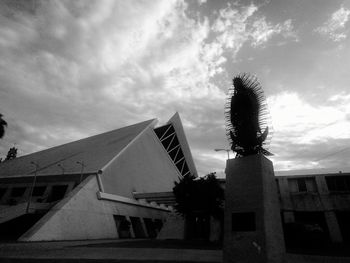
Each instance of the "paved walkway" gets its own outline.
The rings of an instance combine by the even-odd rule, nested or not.
[[[16,243],[4,243],[0,244],[0,262],[88,262],[165,262],[169,263],[176,262],[204,262],[217,263],[221,262],[222,256],[222,250],[216,250],[181,249],[151,248],[141,248],[97,247],[88,247],[84,245],[118,242],[121,241],[101,240],[99,241],[77,241],[55,242]]]
[[[200,262],[209,263],[222,263],[222,250],[179,249],[163,248],[132,248],[103,246],[103,244],[108,244],[120,242],[125,242],[125,240],[99,240],[97,241],[76,241],[54,242],[16,243],[0,243],[0,263],[44,263],[48,262],[59,263],[95,262],[108,263],[175,263],[196,263]],[[350,258],[342,257],[313,256],[305,255],[287,254],[286,263],[343,263],[350,262]],[[91,246],[91,244],[99,244],[102,246]]]

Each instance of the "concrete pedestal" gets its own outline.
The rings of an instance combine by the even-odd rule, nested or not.
[[[223,262],[227,263],[252,262],[257,263],[262,262],[277,263],[284,262],[285,249],[277,191],[272,162],[262,155],[258,154],[241,158],[227,160],[226,173],[225,200],[224,235]]]

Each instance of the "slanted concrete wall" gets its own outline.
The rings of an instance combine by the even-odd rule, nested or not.
[[[56,205],[50,211],[19,239],[21,241],[42,241],[65,240],[78,240],[95,239],[118,238],[116,226],[112,215],[120,215],[140,217],[140,218],[165,219],[167,212],[159,210],[110,201],[97,199],[98,184],[95,176],[91,176],[84,181],[81,185],[76,188],[65,198]]]
[[[183,240],[185,237],[185,221],[183,217],[179,215],[174,212],[168,214],[166,221],[160,232],[157,237],[157,239],[162,239],[160,240],[169,239],[176,239]]]
[[[180,175],[178,171],[165,150],[156,136],[152,128],[149,128],[135,141],[112,163],[106,168],[101,177],[105,192],[132,198],[132,192],[146,193],[149,192],[162,192],[171,191],[174,186],[174,181],[177,181]]]

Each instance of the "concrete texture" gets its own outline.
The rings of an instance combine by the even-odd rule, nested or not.
[[[19,260],[30,259],[41,262],[46,259],[49,262],[85,262],[88,260],[95,262],[138,262],[142,261],[151,262],[208,262],[217,263],[221,261],[222,255],[222,251],[218,250],[179,249],[151,248],[142,248],[94,247],[84,247],[84,245],[100,243],[109,243],[113,240],[105,240],[103,241],[83,241],[61,242],[44,242],[26,243],[0,244],[0,262],[18,262]]]
[[[78,240],[110,238],[118,238],[117,230],[113,215],[121,215],[156,219],[165,219],[167,212],[157,209],[142,207],[134,205],[98,199],[96,193],[99,191],[96,176],[92,176],[76,188],[64,199],[55,206],[29,230],[18,240],[23,241],[42,241],[65,240]]]
[[[124,150],[120,156],[108,165],[101,176],[101,179],[106,193],[115,194],[126,197],[133,198],[133,192],[143,193],[152,192],[161,192],[172,191],[175,182],[181,175],[178,170],[152,129],[153,128],[148,128],[132,143]]]
[[[60,263],[103,262],[105,263],[110,262],[129,263],[134,262],[173,263],[177,262],[186,263],[208,262],[217,263],[222,263],[222,250],[179,249],[147,248],[136,248],[131,246],[130,248],[107,247],[103,247],[104,243],[110,244],[112,242],[118,243],[126,241],[114,240],[100,240],[96,241],[76,241],[54,242],[9,243],[0,243],[0,263],[41,263],[52,262]],[[350,258],[346,257],[314,256],[306,255],[286,254],[286,263],[345,263],[350,262]],[[99,247],[87,247],[92,244],[99,244]]]
[[[173,212],[169,214],[168,215],[164,224],[160,232],[157,237],[157,239],[162,239],[160,240],[169,239],[176,239],[183,240],[185,237],[185,222],[184,218],[174,212]]]
[[[272,162],[262,155],[258,154],[241,158],[227,160],[226,175],[225,207],[224,230],[224,263],[248,262],[253,263],[261,262],[278,263],[283,262],[285,251],[280,214],[279,203]],[[243,213],[250,213],[253,222],[251,229],[234,229],[232,221],[236,217]],[[240,222],[244,225],[246,222]]]

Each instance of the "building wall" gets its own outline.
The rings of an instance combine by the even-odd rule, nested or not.
[[[106,168],[101,177],[102,182],[105,192],[132,198],[132,192],[146,193],[149,192],[163,192],[172,191],[175,182],[181,176],[165,150],[151,128],[149,128],[138,138],[125,149],[126,150]]]
[[[350,230],[339,224],[339,221],[344,221],[346,217],[350,217],[350,174],[325,174],[321,175],[281,176],[276,178],[279,189],[281,210],[284,218],[285,223],[299,222],[297,216],[301,214],[307,215],[309,212],[310,216],[312,212],[319,217],[320,222],[324,221],[326,230],[329,234],[330,240],[335,243],[339,243],[350,237]]]
[[[9,205],[13,206],[14,205],[26,202],[28,202],[32,185],[32,183],[21,183],[15,182],[17,183],[9,183],[1,184],[0,188],[4,191],[0,198],[0,206],[6,207]],[[64,180],[60,181],[59,180],[56,182],[39,182],[35,184],[35,189],[39,187],[45,189],[40,195],[36,195],[34,191],[31,197],[31,202],[40,202],[44,203],[49,201],[53,186],[66,186],[65,194],[69,193],[75,186],[75,182],[73,181]],[[25,189],[23,193],[15,197],[13,190],[17,189]]]
[[[78,186],[65,198],[55,206],[29,230],[21,236],[20,241],[42,241],[65,240],[78,240],[95,239],[118,238],[118,234],[113,215],[124,215],[128,219],[131,217],[157,219],[164,220],[168,213],[162,210],[151,208],[104,200],[99,200],[96,194],[99,190],[96,176],[91,176]],[[145,227],[143,221],[141,220],[143,229]],[[136,233],[131,232],[132,236]]]

